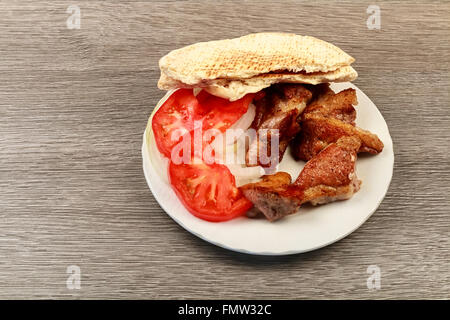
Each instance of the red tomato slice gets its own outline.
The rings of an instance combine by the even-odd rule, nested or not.
[[[248,107],[255,94],[250,94],[239,100],[233,102],[211,95],[203,90],[195,97],[192,89],[179,89],[171,95],[155,114],[152,120],[152,128],[159,151],[170,159],[173,148],[187,136],[193,141],[194,135],[194,121],[201,120],[203,132],[213,128],[223,132],[231,126],[243,115],[247,112]],[[252,207],[252,203],[243,196],[240,190],[236,187],[234,177],[226,166],[217,164],[208,165],[199,159],[199,163],[181,164],[169,163],[169,176],[171,184],[177,195],[188,210],[194,215],[202,219],[215,222],[229,220],[243,214]],[[175,131],[181,129],[183,133],[174,137]],[[192,147],[190,157],[194,155]]]
[[[212,128],[217,129],[223,132],[230,127],[241,117],[247,112],[248,107],[255,94],[249,94],[239,100],[232,102],[212,95],[203,90],[195,97],[192,89],[179,89],[172,94],[163,104],[155,114],[152,120],[152,128],[154,133],[157,146],[161,153],[170,159],[172,148],[182,140],[181,132],[190,133],[194,130],[194,121],[198,120],[202,122],[202,133],[207,130]]]
[[[198,159],[200,163],[184,164],[176,165],[170,162],[169,167],[169,176],[171,184],[179,198],[187,209],[194,215],[202,219],[214,222],[224,221],[232,219],[238,216],[242,215],[252,207],[252,203],[243,196],[240,190],[236,187],[234,177],[226,166],[217,164],[208,165]]]
[[[176,130],[183,130],[178,133],[184,132],[188,133],[194,129],[194,122],[199,116],[197,111],[198,107],[198,102],[191,89],[179,89],[172,94],[163,104],[154,115],[152,119],[152,127],[158,149],[166,157],[170,158],[172,148],[182,140],[182,135],[180,135],[176,138]]]
[[[217,129],[223,132],[230,127],[247,112],[249,105],[253,99],[254,94],[248,94],[239,100],[231,102],[229,100],[214,96],[203,90],[196,96],[200,106],[198,110],[204,115],[203,120],[203,130],[207,130],[213,128]]]

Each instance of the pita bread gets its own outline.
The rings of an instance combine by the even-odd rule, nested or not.
[[[275,83],[286,82],[316,84],[324,82],[334,82],[351,81],[357,78],[357,72],[349,65],[355,60],[336,46],[313,37],[282,33],[257,33],[238,38],[198,43],[172,51],[160,60],[161,77],[158,83],[158,88],[167,90],[183,87],[201,87],[216,95],[235,100],[250,92],[256,92]]]
[[[335,82],[352,81],[357,78],[357,72],[350,66],[345,66],[334,71],[326,73],[320,72],[308,74],[302,73],[274,73],[262,74],[251,78],[243,79],[219,79],[208,81],[204,81],[195,85],[187,85],[177,80],[173,79],[162,73],[158,86],[161,89],[170,90],[176,88],[194,88],[196,87],[203,88],[212,94],[221,97],[234,101],[239,99],[249,93],[255,93],[273,84],[282,82],[287,83],[302,83],[315,85],[320,83],[329,82]]]

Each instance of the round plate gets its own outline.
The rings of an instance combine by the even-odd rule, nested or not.
[[[144,173],[148,184],[155,198],[168,215],[184,228],[199,237],[211,243],[227,249],[248,254],[269,255],[284,255],[301,253],[317,249],[333,243],[345,237],[357,229],[373,214],[383,199],[388,189],[392,177],[394,160],[393,146],[386,122],[374,103],[360,90],[351,83],[338,83],[331,86],[335,93],[347,88],[356,88],[359,103],[357,107],[357,125],[378,135],[384,144],[384,149],[379,155],[362,155],[358,157],[356,170],[358,178],[362,181],[361,189],[351,199],[318,206],[303,206],[298,213],[286,217],[276,222],[270,222],[264,219],[251,219],[243,216],[226,222],[214,223],[208,222],[197,218],[188,212],[178,199],[168,182],[166,171],[160,166],[165,166],[164,159],[159,153],[154,142],[147,145],[145,135],[142,149]],[[282,161],[289,164],[279,169],[288,171],[293,162],[298,165],[295,171],[300,172],[304,162]],[[167,94],[157,106],[157,109],[168,96]],[[293,175],[294,180],[298,175]]]

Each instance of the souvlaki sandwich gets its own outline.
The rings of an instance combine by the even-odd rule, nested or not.
[[[382,151],[384,145],[377,136],[356,126],[356,91],[351,88],[334,93],[328,83],[353,81],[358,75],[351,65],[355,59],[336,46],[313,37],[281,33],[257,33],[233,39],[197,43],[171,52],[160,59],[161,76],[157,87],[169,91],[153,111],[146,130],[146,140],[151,159],[187,210],[198,218],[210,221],[224,221],[245,215],[252,217],[260,216],[272,221],[297,212],[303,203],[322,204],[332,201],[348,199],[359,190],[361,182],[356,176],[355,167],[358,152],[376,154]],[[298,168],[294,175],[283,168]]]

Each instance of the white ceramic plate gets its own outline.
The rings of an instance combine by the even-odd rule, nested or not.
[[[384,150],[379,155],[365,155],[357,158],[357,175],[362,181],[361,189],[351,199],[332,203],[315,207],[309,206],[302,207],[298,213],[272,223],[264,219],[252,219],[241,217],[227,222],[213,223],[198,219],[187,211],[178,199],[168,182],[166,172],[160,167],[164,165],[164,160],[159,154],[154,143],[147,146],[145,135],[142,149],[144,173],[148,184],[155,198],[168,215],[184,228],[199,237],[211,243],[227,249],[248,254],[269,255],[284,255],[301,253],[317,249],[333,243],[343,238],[359,228],[375,211],[383,199],[388,189],[392,177],[394,160],[393,146],[386,122],[374,103],[360,90],[351,83],[338,83],[331,86],[334,91],[338,92],[344,89],[351,87],[356,89],[359,103],[357,107],[357,125],[372,132],[377,134],[384,144]],[[299,173],[305,163],[293,161],[286,151],[285,159],[280,165],[281,170]],[[294,173],[293,180],[298,176]]]

